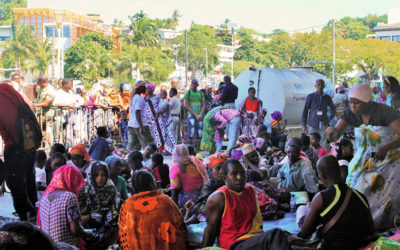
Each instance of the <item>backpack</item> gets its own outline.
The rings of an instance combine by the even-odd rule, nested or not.
[[[3,96],[9,99],[9,100],[17,109],[17,113],[16,126],[19,144],[22,145],[25,151],[35,151],[40,147],[42,139],[42,134],[40,126],[34,114],[28,105],[23,101],[20,106],[17,106],[11,98],[4,94],[0,93]]]

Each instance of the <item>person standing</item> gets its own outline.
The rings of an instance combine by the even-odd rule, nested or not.
[[[6,178],[6,183],[11,192],[13,200],[14,207],[21,221],[25,221],[36,215],[35,204],[37,200],[37,196],[35,178],[34,163],[36,150],[27,150],[24,146],[25,142],[22,134],[22,129],[18,129],[19,125],[26,125],[21,123],[21,118],[33,121],[37,120],[29,107],[22,97],[13,87],[8,84],[0,84],[0,134],[5,143],[4,154],[4,158]],[[37,130],[39,131],[39,126],[37,123]],[[24,132],[32,132],[29,129]],[[25,114],[23,118],[19,116]]]
[[[170,98],[169,103],[173,124],[174,130],[175,142],[178,143],[180,136],[180,116],[181,112],[182,104],[178,97],[178,92],[176,88],[172,87],[171,88],[169,92],[169,96]]]
[[[187,139],[191,142],[196,139],[197,150],[198,149],[199,140],[201,140],[203,125],[203,115],[205,111],[205,98],[203,93],[197,90],[199,85],[197,80],[193,78],[190,89],[185,93],[184,98],[184,105],[188,112],[188,119],[189,133]]]
[[[238,87],[234,85],[231,81],[231,78],[228,76],[224,76],[223,82],[224,80],[225,85],[222,89],[222,91],[219,100],[220,104],[227,105],[229,105],[230,108],[235,109],[235,102],[238,96]]]
[[[146,92],[146,87],[144,81],[137,81],[135,85],[134,95],[130,102],[130,106],[129,109],[130,113],[130,117],[128,123],[128,143],[127,148],[130,150],[140,150],[141,146],[144,149],[147,144],[153,141],[148,125],[145,111],[146,107],[145,100],[141,95]]]
[[[325,83],[322,79],[318,79],[315,84],[316,92],[312,93],[308,95],[306,101],[302,115],[302,120],[303,132],[306,134],[317,132],[321,135],[322,146],[326,146],[326,138],[324,132],[328,126],[330,120],[332,120],[336,113],[336,108],[332,101],[331,97],[323,92],[325,87]],[[330,115],[328,118],[327,111],[328,106],[330,109]]]

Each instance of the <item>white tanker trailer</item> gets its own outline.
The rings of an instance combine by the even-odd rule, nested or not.
[[[263,68],[251,68],[238,75],[234,82],[234,83],[239,89],[238,98],[236,101],[236,106],[237,108],[242,99],[248,96],[248,89],[253,86],[256,90],[256,97],[260,99],[263,103],[263,107],[267,108],[269,116],[273,111],[277,110],[281,112],[284,119],[288,119],[288,124],[294,125],[301,124],[301,117],[307,95],[316,91],[314,86],[317,79],[323,79],[325,82],[325,92],[331,95],[334,93],[334,87],[330,81],[324,76],[318,73],[312,72],[311,67],[293,67],[291,70]]]

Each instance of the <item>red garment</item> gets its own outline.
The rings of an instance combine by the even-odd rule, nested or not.
[[[328,153],[325,148],[321,146],[321,147],[318,153],[318,158],[321,158],[323,156],[328,154]]]
[[[256,198],[255,190],[250,186],[246,184],[245,189],[242,193],[237,193],[224,186],[218,189],[218,191],[222,191],[225,196],[225,207],[221,222],[221,226],[218,238],[220,247],[228,250],[233,243],[247,239],[263,231],[261,213]]]
[[[257,112],[258,110],[258,108],[259,102],[257,98],[256,97],[252,103],[249,98],[247,98],[245,103],[245,107],[247,111]]]
[[[6,83],[2,83],[4,84],[0,84],[0,134],[4,141],[6,147],[18,143],[17,126],[16,122],[17,120],[17,114],[18,112],[17,107],[25,102],[22,97],[13,87]]]
[[[77,154],[83,156],[85,160],[87,163],[91,161],[90,157],[84,145],[83,144],[79,144],[71,148],[70,153],[73,154]]]

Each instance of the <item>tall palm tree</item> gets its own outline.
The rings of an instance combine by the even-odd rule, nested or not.
[[[175,8],[172,14],[172,23],[174,27],[175,30],[176,28],[179,24],[179,20],[181,16],[182,17],[181,13],[176,9]]]
[[[33,28],[32,26],[28,26],[22,25],[16,31],[13,24],[12,33],[12,38],[4,43],[3,48],[2,57],[10,57],[14,59],[15,63],[15,67],[21,69],[21,60],[28,59],[32,58],[32,53],[35,49],[37,44]]]
[[[38,40],[37,43],[35,47],[35,52],[34,54],[35,60],[33,60],[34,63],[32,68],[31,68],[34,73],[46,73],[52,60],[54,52],[51,42],[48,38],[42,43]]]
[[[160,36],[155,25],[153,24],[152,20],[147,17],[146,14],[142,12],[137,13],[133,16],[129,16],[131,23],[129,26],[130,34],[124,34],[120,36],[129,44],[135,44],[139,50],[140,47],[157,47],[159,46],[158,42],[160,38]]]

